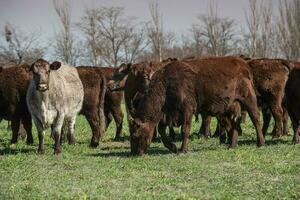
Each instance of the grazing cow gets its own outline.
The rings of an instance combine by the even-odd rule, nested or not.
[[[55,142],[55,149],[54,153],[57,154],[61,153],[61,148],[60,141],[62,126],[65,124],[68,129],[68,138],[73,138],[74,127],[77,113],[78,114],[82,107],[84,96],[84,89],[76,68],[61,64],[60,62],[54,62],[50,65],[47,61],[40,59],[32,64],[31,69],[33,73],[33,78],[30,83],[27,93],[27,102],[28,108],[33,118],[38,132],[39,144],[38,153],[44,153],[44,132],[47,127],[51,125],[51,129]]]
[[[132,132],[132,120],[135,115],[136,109],[140,99],[142,98],[147,88],[152,75],[156,71],[164,65],[161,63],[154,63],[142,62],[133,65],[131,64],[122,64],[114,74],[112,79],[108,84],[110,91],[116,91],[124,89],[125,102],[126,106],[128,123],[129,127],[129,131]]]
[[[158,70],[162,68],[171,62],[178,61],[176,58],[169,58],[160,62],[143,62],[131,65],[131,63],[127,64],[122,64],[118,69],[111,80],[108,85],[109,89],[113,91],[123,89],[124,87],[126,110],[127,108],[127,116],[129,127],[130,133],[132,133],[132,121],[135,115],[136,110],[140,100],[141,100],[148,88],[152,75]],[[200,131],[201,133],[206,132],[210,133],[209,125],[210,124],[206,122],[211,120],[210,116],[202,120]],[[173,128],[169,126],[170,137],[174,140],[175,138],[175,132]],[[195,58],[193,58],[185,59],[183,60],[191,60]]]
[[[273,133],[273,137],[276,138],[280,137],[281,134],[288,135],[288,124],[287,113],[282,106],[283,104],[284,90],[289,73],[291,69],[290,63],[288,61],[280,59],[269,59],[264,58],[260,59],[253,59],[247,61],[249,68],[253,75],[254,84],[256,91],[258,101],[258,105],[262,108],[264,122],[262,131],[265,136],[271,119],[270,110],[275,120],[275,125]],[[284,115],[284,120],[282,119]],[[283,123],[283,128],[281,127]]]
[[[104,104],[106,89],[106,82],[105,78],[101,72],[95,73],[94,67],[76,67],[77,70],[82,83],[84,88],[84,99],[82,109],[80,112],[80,114],[84,115],[89,123],[92,131],[91,147],[98,147],[100,138],[104,135],[105,131],[105,121],[104,108]]]
[[[123,120],[124,116],[122,111],[121,106],[123,98],[123,91],[117,91],[111,92],[110,90],[106,90],[104,105],[104,111],[106,123],[106,129],[107,129],[113,118],[116,124],[116,132],[114,140],[117,141],[121,140],[122,135],[122,130]],[[98,73],[103,75],[107,84],[112,78],[114,73],[116,72],[117,68],[109,67],[92,67],[95,73]],[[87,67],[85,66],[79,66],[82,67]]]
[[[31,72],[29,72],[30,66],[23,65],[21,66],[11,67],[6,69],[0,68],[0,118],[11,121],[12,135],[11,144],[17,143],[20,124],[21,121],[27,133],[26,141],[28,145],[33,143],[32,130],[32,122],[31,117],[26,104],[26,94],[29,83],[32,78]]]
[[[197,112],[203,113],[207,115],[215,116],[220,119],[229,115],[231,127],[231,142],[230,147],[236,147],[237,143],[237,125],[239,113],[227,113],[238,109],[233,109],[235,104],[240,103],[246,108],[255,127],[257,135],[257,145],[260,146],[264,145],[264,140],[259,119],[259,114],[256,97],[252,81],[252,75],[249,70],[245,61],[239,58],[231,57],[216,57],[203,59],[187,61],[172,62],[154,74],[150,82],[148,91],[139,104],[133,124],[134,132],[131,136],[131,150],[132,154],[143,155],[150,144],[154,128],[159,122],[159,131],[164,145],[174,153],[183,153],[187,152],[187,144],[193,115]],[[166,125],[175,125],[174,120],[177,126],[181,125],[182,139],[183,137],[182,145],[179,151],[174,143],[171,142],[164,132]],[[165,123],[160,122],[165,121]]]
[[[300,99],[299,85],[300,83],[300,62],[294,62],[294,67],[291,71],[288,78],[285,89],[285,97],[287,109],[292,122],[292,125],[294,133],[293,142],[297,145],[300,141],[299,137],[300,127],[300,103],[299,105]]]

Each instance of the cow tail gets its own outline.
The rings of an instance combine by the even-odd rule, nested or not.
[[[98,114],[100,118],[100,130],[103,135],[104,135],[106,128],[106,123],[104,111],[105,96],[107,87],[107,85],[105,77],[102,74],[101,77],[102,79],[100,87],[101,90],[99,96],[100,94],[99,99],[100,99],[99,106],[99,112]]]

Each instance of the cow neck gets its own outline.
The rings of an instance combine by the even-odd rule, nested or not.
[[[163,115],[163,114],[162,110],[165,103],[166,93],[166,89],[165,85],[161,80],[160,82],[156,82],[155,84],[150,85],[149,89],[147,93],[141,101],[140,107],[139,107],[137,116],[144,122],[148,122],[157,123],[159,122]]]

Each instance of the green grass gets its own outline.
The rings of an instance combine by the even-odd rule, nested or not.
[[[267,146],[260,148],[256,148],[254,129],[249,121],[243,125],[244,135],[239,138],[239,147],[233,150],[219,144],[218,139],[209,139],[199,138],[194,134],[190,135],[188,154],[179,156],[171,153],[160,143],[153,143],[145,156],[141,157],[130,157],[128,137],[127,136],[125,142],[112,142],[115,130],[114,124],[110,126],[104,139],[97,149],[92,149],[88,147],[91,135],[89,125],[81,115],[77,120],[75,134],[77,141],[76,145],[63,144],[62,155],[56,157],[53,153],[53,142],[48,131],[45,142],[45,155],[37,155],[37,134],[34,128],[34,136],[35,142],[33,146],[26,146],[25,141],[21,141],[15,146],[11,148],[9,142],[12,133],[6,131],[6,122],[0,123],[0,199],[300,199],[300,145],[292,145],[291,141],[292,137],[283,137],[273,143],[268,135],[267,139]],[[198,131],[199,123],[193,122],[193,133]],[[128,136],[128,130],[126,120],[124,120],[124,132]]]

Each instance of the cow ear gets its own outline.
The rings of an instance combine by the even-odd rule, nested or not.
[[[128,63],[127,66],[127,70],[130,71],[131,71],[132,65],[132,63]]]
[[[55,61],[50,65],[50,69],[53,70],[58,70],[61,66],[61,62]]]
[[[36,62],[32,63],[30,67],[29,66],[29,71],[34,71],[34,67],[35,63]]]
[[[27,64],[24,64],[23,66],[26,72],[30,72],[31,70],[31,66]]]

